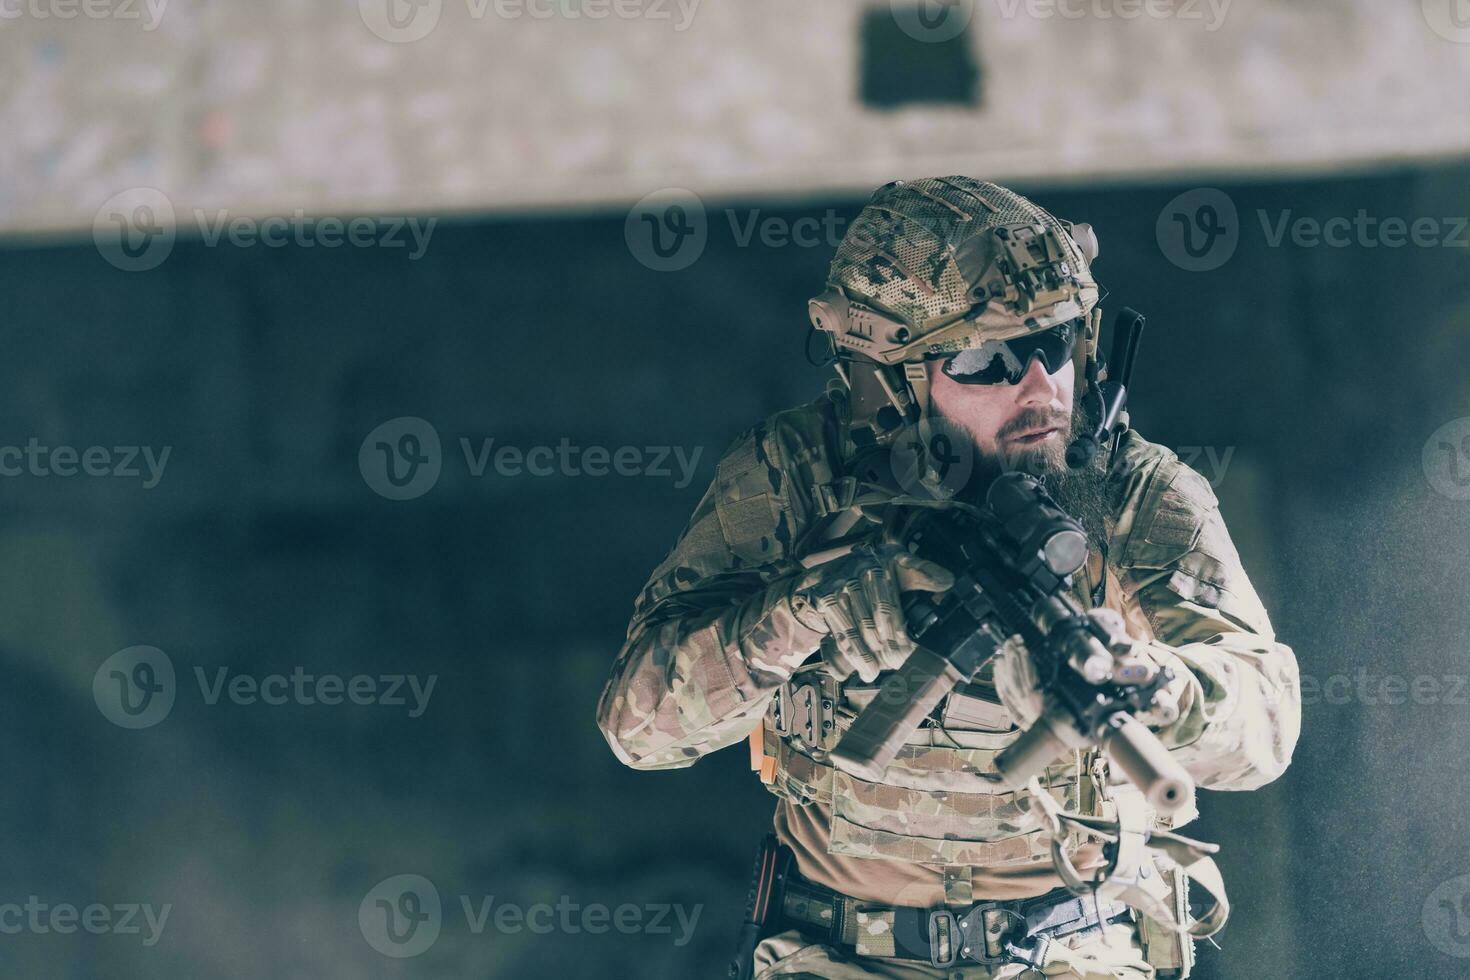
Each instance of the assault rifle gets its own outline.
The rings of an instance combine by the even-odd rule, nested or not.
[[[1107,646],[1110,636],[1070,596],[1071,577],[1087,559],[1087,539],[1081,525],[1053,502],[1039,480],[1016,471],[994,481],[983,509],[958,503],[932,509],[919,520],[911,538],[919,555],[953,571],[955,587],[941,595],[910,593],[904,600],[905,621],[918,648],[889,679],[832,752],[836,765],[867,780],[879,777],[918,726],[957,685],[971,681],[1008,638],[1018,634],[1038,668],[1045,707],[1041,717],[995,758],[994,765],[1006,786],[1019,789],[1068,749],[1097,744],[1115,767],[1135,783],[1158,813],[1172,814],[1193,806],[1194,782],[1136,715],[1152,708],[1158,691],[1172,679],[1172,672],[1135,662],[1120,666]]]
[[[1110,636],[1069,597],[1071,578],[1087,560],[1087,538],[1081,525],[1057,506],[1036,478],[1014,471],[994,481],[982,509],[957,503],[934,509],[919,521],[911,539],[919,554],[956,574],[956,587],[941,596],[915,592],[904,600],[905,625],[918,647],[860,715],[832,753],[836,765],[863,778],[877,779],[916,728],[957,685],[971,681],[1008,638],[1018,634],[1038,667],[1046,707],[1038,720],[995,758],[995,767],[1008,787],[1019,788],[1069,748],[1095,745],[1140,789],[1156,811],[1169,815],[1192,807],[1194,786],[1191,778],[1136,716],[1152,708],[1158,691],[1172,679],[1171,672],[1133,663],[1119,666],[1107,646]],[[1069,465],[1087,465],[1120,424],[1144,317],[1123,309],[1114,328],[1114,346],[1106,380],[1099,380],[1096,363],[1089,363],[1088,388],[1095,425],[1068,448]]]

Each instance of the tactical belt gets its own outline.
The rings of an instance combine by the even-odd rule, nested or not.
[[[763,936],[794,928],[856,956],[912,960],[943,969],[963,963],[978,963],[992,968],[1009,963],[1041,964],[1046,958],[1048,945],[1066,939],[1074,941],[1102,933],[1104,925],[1132,916],[1124,903],[1074,895],[1062,888],[1031,899],[982,902],[962,909],[893,907],[857,900],[809,881],[797,874],[789,850],[774,848],[774,838],[768,838],[758,863],[753,893],[755,915],[746,921]]]

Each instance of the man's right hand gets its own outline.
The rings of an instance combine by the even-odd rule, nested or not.
[[[900,597],[906,591],[944,592],[955,584],[952,573],[895,545],[864,544],[845,555],[811,569],[797,580],[792,591],[792,604],[798,619],[810,629],[829,632],[837,650],[827,661],[841,679],[855,671],[864,682],[873,682],[881,671],[899,668],[916,646],[907,634]]]

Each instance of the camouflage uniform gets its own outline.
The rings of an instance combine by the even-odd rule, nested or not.
[[[835,676],[828,657],[815,656],[832,637],[805,625],[793,603],[793,586],[804,573],[799,558],[820,548],[827,523],[859,502],[865,515],[880,518],[886,506],[876,486],[856,486],[846,467],[854,454],[852,401],[836,387],[812,404],[776,414],[734,440],[680,539],[638,596],[628,635],[599,704],[599,724],[618,758],[635,769],[679,768],[753,735],[753,765],[778,798],[777,833],[796,850],[802,876],[863,900],[915,907],[1041,894],[1058,884],[1049,874],[1049,840],[1013,794],[997,787],[990,759],[1014,737],[957,721],[918,731],[878,783],[868,783],[832,766],[826,754],[878,686]],[[1076,580],[1073,597],[1086,608],[1105,604],[1121,613],[1134,636],[1184,681],[1179,717],[1158,734],[1200,786],[1220,790],[1251,790],[1279,776],[1288,764],[1299,730],[1298,673],[1293,653],[1278,641],[1238,558],[1208,483],[1169,451],[1128,430],[1121,437],[1108,478],[1116,519],[1106,548]],[[854,958],[791,933],[769,937],[757,952],[757,976],[1009,978],[1022,968],[940,970],[884,958],[881,922],[850,940],[864,956]],[[1138,952],[1138,926],[1114,926],[1085,950],[1091,964],[1066,975],[1152,976]],[[1064,806],[1084,810],[1098,802],[1083,753],[1054,763],[1044,784]],[[793,693],[807,688],[832,709],[806,730],[790,722]],[[899,893],[858,894],[866,867],[906,883]],[[1009,881],[1010,895],[992,891]]]
[[[678,543],[638,596],[629,633],[599,705],[599,723],[619,759],[638,769],[678,768],[744,739],[765,720],[774,695],[828,638],[801,625],[787,596],[810,530],[830,509],[844,429],[841,396],[832,394],[812,405],[778,414],[736,439]],[[1287,766],[1299,731],[1298,671],[1291,649],[1279,643],[1237,556],[1207,481],[1168,450],[1128,432],[1112,475],[1119,507],[1107,559],[1129,622],[1151,632],[1150,651],[1189,680],[1179,720],[1159,734],[1203,788],[1249,790],[1275,779]],[[822,763],[807,744],[768,736],[764,748],[779,760],[772,788],[785,808],[804,806],[835,810],[833,846],[853,857],[908,859],[933,866],[985,866],[1044,860],[1046,841],[1033,829],[1026,833],[1015,806],[956,771],[947,782],[952,798],[992,794],[982,814],[957,812],[933,802],[941,793],[914,791],[899,802]],[[875,809],[922,811],[936,823],[963,821],[971,841],[921,837],[931,850],[892,834],[879,813],[864,813],[864,802],[876,799]],[[915,748],[904,763],[917,769],[983,765],[1004,742],[985,749]],[[890,966],[902,972],[846,975],[924,975],[911,965]],[[1074,597],[1090,607],[1092,589],[1080,582]],[[831,953],[805,952],[804,960]],[[839,712],[839,727],[852,713]]]

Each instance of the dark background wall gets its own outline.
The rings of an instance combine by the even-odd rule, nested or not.
[[[162,938],[23,932],[0,943],[0,967],[9,977],[595,977],[670,980],[720,976],[742,903],[750,852],[772,808],[737,748],[682,772],[643,774],[621,769],[594,728],[593,708],[638,587],[678,534],[728,440],[760,416],[816,395],[828,374],[802,360],[806,298],[819,289],[831,248],[738,246],[720,203],[710,202],[709,246],[689,269],[661,274],[638,262],[624,240],[624,216],[442,223],[418,263],[399,250],[210,247],[186,239],[157,270],[127,274],[105,263],[88,243],[0,251],[6,356],[0,363],[0,444],[173,447],[162,480],[24,475],[0,478],[0,723],[6,776],[0,901],[173,904]],[[1167,259],[1155,223],[1184,185],[1036,193],[1053,211],[1098,227],[1109,306],[1133,305],[1149,313],[1133,416],[1143,434],[1190,454],[1216,487],[1248,567],[1309,682],[1303,737],[1289,774],[1255,794],[1203,794],[1199,836],[1220,841],[1236,914],[1217,951],[1204,949],[1201,977],[1463,975],[1466,924],[1438,904],[1470,891],[1465,820],[1467,578],[1470,503],[1452,497],[1470,448],[1425,449],[1440,426],[1470,415],[1467,248],[1270,245],[1259,218],[1470,215],[1464,168],[1346,178],[1221,186],[1237,209],[1238,250],[1218,269],[1190,273]],[[423,715],[388,705],[208,704],[193,673],[289,674],[312,673],[438,675]],[[470,476],[459,438],[515,445],[666,446],[701,452],[692,484],[657,476]],[[458,897],[500,902],[700,906],[691,941],[664,934],[471,932]],[[432,879],[445,905],[442,935],[426,953],[400,961],[379,955],[358,928],[358,906],[378,882],[401,873]],[[178,674],[177,701],[165,721],[138,731],[110,724],[92,698],[93,675],[114,652],[142,643],[166,651]],[[373,492],[357,463],[364,436],[400,415],[427,419],[442,439],[442,476],[430,492],[399,502]],[[1360,676],[1437,679],[1436,704],[1392,703]],[[859,200],[760,211],[760,217],[852,216]]]

